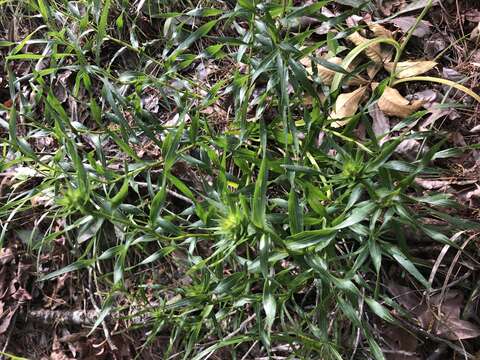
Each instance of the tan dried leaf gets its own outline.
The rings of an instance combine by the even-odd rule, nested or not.
[[[367,66],[367,74],[369,78],[370,79],[374,79],[376,75],[379,71],[381,69],[382,65],[381,63],[374,63]]]
[[[359,88],[352,92],[339,95],[335,103],[334,108],[330,116],[331,119],[340,119],[353,116],[357,111],[360,103],[366,90],[366,86]],[[332,127],[339,127],[345,125],[348,121],[339,121],[332,123]]]
[[[379,24],[373,23],[369,23],[368,25],[369,29],[373,32],[376,37],[382,37],[389,38],[393,38],[393,35],[391,31],[387,29],[383,26]]]
[[[378,101],[378,105],[381,111],[387,115],[392,116],[396,116],[402,118],[408,117],[422,106],[424,102],[423,100],[415,100],[410,102],[406,99],[395,89],[388,87],[386,87],[382,95]]]
[[[413,25],[417,23],[417,18],[413,16],[406,16],[404,17],[398,17],[390,21],[393,24],[403,32],[406,33],[411,29]],[[413,36],[422,38],[431,33],[431,29],[432,25],[429,21],[421,20],[417,25],[417,26],[413,32]]]
[[[14,258],[15,257],[11,249],[9,248],[1,248],[0,251],[0,265],[2,265],[2,266],[12,261]]]
[[[321,65],[317,65],[317,72],[320,78],[325,85],[330,85],[336,72],[328,68]],[[300,63],[305,66],[307,73],[311,75],[314,73],[311,66],[311,60],[307,57],[306,57],[302,59],[301,58]],[[339,57],[332,57],[325,60],[331,63],[336,65],[340,65],[343,60]]]
[[[375,62],[382,62],[382,54],[380,44],[374,44],[370,46],[369,46],[365,51],[366,56]],[[362,44],[368,41],[368,40],[357,32],[355,32],[350,35],[346,38],[349,40],[357,46]]]
[[[320,78],[324,84],[329,85],[331,84],[333,79],[336,72],[321,65],[317,65],[317,71]],[[337,57],[333,57],[326,60],[331,63],[336,65],[340,65],[341,64],[343,60],[341,58]]]
[[[472,338],[476,338],[480,336],[480,328],[474,323],[456,318],[447,318],[440,323],[436,331],[436,334],[451,340],[463,340]]]
[[[475,29],[471,32],[470,39],[471,40],[473,41],[479,38],[480,36],[480,22]]]
[[[430,70],[435,67],[437,63],[433,61],[406,61],[402,62],[398,62],[396,69],[396,78],[406,78],[415,76],[420,75]],[[391,73],[393,70],[394,62],[388,62],[384,64],[385,69]]]

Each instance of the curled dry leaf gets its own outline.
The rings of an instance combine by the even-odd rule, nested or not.
[[[392,32],[381,25],[379,24],[373,23],[369,23],[368,25],[369,29],[373,32],[376,37],[393,38],[393,36]]]
[[[382,95],[378,101],[378,105],[381,111],[385,114],[391,116],[396,116],[402,118],[406,118],[417,110],[423,105],[424,101],[422,100],[415,100],[410,102],[406,99],[395,89],[388,87],[386,87]]]
[[[400,78],[406,78],[415,76],[420,75],[430,70],[435,67],[437,63],[433,61],[406,61],[402,62],[398,62],[397,64],[395,77]],[[394,62],[388,62],[384,64],[385,69],[391,73],[393,72]]]
[[[379,63],[383,62],[382,53],[381,49],[380,44],[373,44],[368,47],[365,51],[366,56],[376,63]],[[355,32],[350,35],[347,38],[353,43],[357,46],[362,44],[368,41],[368,40],[357,32]]]
[[[330,116],[331,119],[340,119],[353,116],[357,111],[360,103],[366,90],[366,86],[359,88],[352,92],[339,95],[335,103],[334,108]],[[345,125],[348,121],[339,121],[332,123],[332,127],[339,127]]]

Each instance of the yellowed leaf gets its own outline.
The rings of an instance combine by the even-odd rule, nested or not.
[[[366,56],[376,63],[383,62],[381,49],[380,44],[376,44],[370,45],[365,51]],[[355,32],[350,35],[347,38],[357,46],[364,43],[368,41],[368,40],[357,32]]]
[[[433,61],[406,61],[402,62],[398,62],[396,70],[396,78],[406,78],[416,76],[427,72],[433,68],[438,64]],[[385,69],[391,73],[393,70],[394,62],[389,62],[384,64]]]
[[[381,111],[385,114],[391,116],[396,116],[404,119],[416,111],[424,104],[424,100],[415,100],[411,102],[406,99],[394,88],[386,87],[382,95],[378,101],[378,105]]]
[[[341,119],[355,115],[358,109],[360,103],[367,88],[363,86],[352,92],[348,93],[341,94],[338,96],[334,106],[334,108],[330,116],[331,119]],[[334,127],[339,127],[344,125],[349,121],[337,121],[331,124]]]

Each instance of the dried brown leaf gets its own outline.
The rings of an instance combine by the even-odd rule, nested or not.
[[[336,72],[321,65],[317,65],[317,71],[320,78],[324,84],[329,85],[332,83],[333,78],[336,73]],[[343,60],[341,58],[337,57],[333,57],[326,60],[329,62],[336,65],[340,65],[341,64]]]
[[[451,340],[463,340],[468,339],[475,338],[480,336],[480,328],[475,324],[471,322],[451,317],[453,318],[449,318],[440,320],[438,326],[436,330],[436,334]]]
[[[410,16],[403,17],[398,17],[390,21],[393,25],[400,29],[402,32],[407,33],[411,27],[415,24],[417,20],[416,17]],[[432,25],[429,21],[422,20],[417,26],[412,34],[417,37],[423,37],[430,34]]]
[[[366,86],[359,88],[352,92],[339,95],[335,103],[334,108],[330,116],[331,119],[340,119],[353,116],[357,111],[360,103],[366,91]],[[331,125],[337,127],[343,126],[347,122],[336,122]]]
[[[372,129],[376,136],[381,136],[388,133],[390,130],[390,125],[388,117],[379,109],[378,104],[374,104],[373,106],[369,107],[369,114],[373,121],[372,124]],[[381,142],[385,142],[386,138],[383,138]]]
[[[450,181],[438,180],[434,180],[417,178],[416,177],[415,182],[423,188],[427,190],[435,190],[442,189],[448,187],[451,183]]]
[[[433,61],[406,61],[402,62],[398,62],[396,69],[396,78],[406,78],[420,75],[427,72],[433,68],[438,64]],[[384,64],[385,69],[391,73],[393,70],[394,62],[388,62]]]
[[[480,22],[475,29],[471,32],[470,36],[470,40],[474,41],[480,38]]]
[[[365,51],[366,56],[376,63],[380,63],[383,62],[382,53],[381,49],[380,44],[373,44],[368,47]],[[350,35],[346,38],[349,40],[357,46],[362,44],[368,41],[368,40],[357,32],[355,32]]]
[[[393,38],[393,35],[391,31],[387,29],[383,26],[379,24],[373,23],[369,23],[368,25],[369,29],[373,32],[376,37],[382,37],[389,38]]]
[[[9,327],[14,314],[15,314],[16,310],[16,308],[13,308],[8,310],[8,313],[4,314],[6,313],[0,314],[2,315],[0,318],[0,334],[1,334],[5,333],[8,329]]]
[[[10,262],[14,259],[14,255],[11,249],[9,248],[1,248],[0,251],[0,265],[2,265],[2,266]]]
[[[410,102],[406,99],[395,89],[388,87],[386,87],[382,95],[378,101],[378,105],[381,111],[385,114],[391,116],[396,116],[402,118],[408,117],[422,106],[424,102],[423,100],[415,100]]]

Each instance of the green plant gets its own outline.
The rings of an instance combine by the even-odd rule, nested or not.
[[[185,10],[158,3],[156,10],[130,9],[129,1],[20,1],[16,6],[38,26],[23,40],[1,44],[9,49],[6,59],[11,97],[19,105],[5,108],[10,121],[0,123],[9,133],[1,138],[6,155],[3,170],[20,165],[32,170],[23,180],[20,176],[0,208],[0,218],[5,219],[0,240],[22,227],[18,220],[40,202],[42,214],[27,241],[30,249],[39,259],[53,248],[60,237],[66,239],[72,260],[67,266],[50,270],[37,280],[44,281],[75,271],[93,276],[96,294],[103,299],[102,310],[92,332],[110,315],[120,312],[132,329],[149,329],[145,348],[161,334],[169,335],[164,358],[205,359],[223,347],[240,359],[252,346],[269,351],[279,345],[288,345],[289,355],[304,358],[341,359],[347,354],[363,351],[363,357],[384,358],[371,319],[371,313],[389,323],[397,323],[388,310],[397,306],[381,286],[382,266],[399,266],[424,289],[430,288],[422,264],[410,256],[403,229],[413,229],[434,240],[457,247],[448,239],[459,226],[470,228],[475,224],[459,221],[444,227],[426,224],[424,218],[447,219],[442,209],[456,205],[447,195],[417,196],[414,181],[417,176],[437,174],[431,160],[448,155],[443,148],[442,134],[433,132],[395,133],[381,144],[373,132],[365,109],[379,98],[390,79],[385,79],[342,129],[334,129],[329,114],[342,86],[363,69],[349,69],[349,65],[370,46],[380,43],[393,46],[399,55],[401,46],[393,39],[376,38],[354,48],[340,66],[311,55],[310,61],[336,71],[330,88],[299,61],[322,46],[336,54],[348,32],[330,33],[325,40],[315,41],[313,29],[292,33],[299,19],[307,15],[328,21],[340,30],[347,15],[329,20],[317,13],[329,0],[295,8],[290,2],[260,2],[249,0],[199,6],[184,1]],[[413,161],[405,161],[393,154],[404,139],[431,140],[437,144]],[[195,65],[205,61],[229,67],[227,75],[212,83],[200,82],[191,75]],[[235,114],[226,127],[210,121],[211,108],[230,99]],[[143,16],[154,22],[161,19],[165,36],[158,39],[140,26]],[[147,91],[155,92],[162,114],[154,114],[145,109]],[[67,88],[70,104],[59,96],[58,84],[67,72],[72,85]],[[45,154],[32,144],[32,138],[49,138],[54,145]],[[14,67],[19,61],[31,63],[31,72],[19,75]],[[366,123],[367,137],[360,140],[353,131],[360,122]],[[138,151],[148,143],[154,147],[153,155],[143,157]],[[156,275],[170,266],[174,271],[168,282]],[[425,76],[392,82],[431,80]],[[478,98],[468,89],[440,80]],[[424,115],[419,111],[404,122]],[[145,322],[128,321],[141,316]]]

